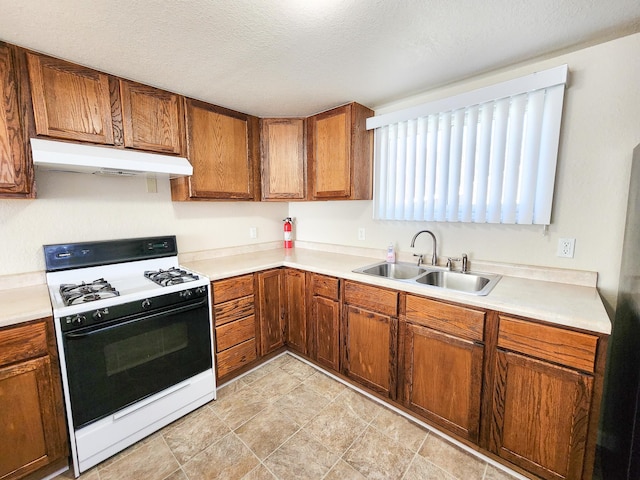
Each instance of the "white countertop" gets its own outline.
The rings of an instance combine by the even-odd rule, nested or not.
[[[206,258],[206,253],[188,255],[189,260],[180,262],[186,267],[206,275],[212,280],[217,280],[282,266],[290,267],[413,293],[430,297],[522,316],[598,333],[611,334],[611,323],[600,297],[595,287],[520,278],[504,275],[488,296],[478,296],[438,288],[375,277],[352,272],[354,269],[379,262],[381,258],[298,248],[287,252],[283,249],[268,249],[239,254]],[[52,315],[48,291],[45,283],[9,289],[0,289],[0,327],[45,317]]]

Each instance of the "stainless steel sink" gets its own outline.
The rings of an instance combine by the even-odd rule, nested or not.
[[[429,266],[417,266],[413,264],[400,262],[393,264],[383,262],[376,264],[370,265],[353,270],[354,272],[407,283],[411,283],[424,286],[456,291],[470,294],[483,296],[488,294],[502,277],[500,275],[475,272],[457,272]]]
[[[355,272],[380,277],[384,277],[394,279],[412,279],[428,271],[424,268],[408,263],[397,262],[399,263],[382,263],[371,266],[369,266],[354,270]]]

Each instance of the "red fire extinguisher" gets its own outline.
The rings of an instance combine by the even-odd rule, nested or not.
[[[284,249],[288,249],[292,248],[293,244],[292,239],[292,218],[288,217],[283,220],[284,222]]]

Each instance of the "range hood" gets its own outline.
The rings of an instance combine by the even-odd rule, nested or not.
[[[125,149],[64,142],[32,138],[30,140],[34,165],[39,169],[63,172],[88,173],[92,174],[122,176],[151,175],[173,178],[192,175],[193,167],[186,158]]]

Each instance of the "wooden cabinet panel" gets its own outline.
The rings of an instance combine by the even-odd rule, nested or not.
[[[15,326],[11,328],[0,330],[0,366],[39,356],[47,355],[47,331],[45,322],[38,322]]]
[[[254,275],[252,274],[241,276],[223,280],[215,281],[213,291],[213,303],[217,304],[249,295],[253,295],[254,291]]]
[[[345,285],[344,299],[345,303],[357,305],[370,310],[394,317],[398,315],[398,291],[384,289],[379,287],[371,286],[355,282],[347,281]]]
[[[436,423],[461,436],[478,442],[484,349],[482,345],[466,339],[459,338],[421,326],[403,322],[404,336],[404,359],[404,402],[409,408]]]
[[[201,199],[252,200],[258,198],[259,186],[258,156],[259,144],[258,118],[191,99],[187,99],[187,113],[188,155],[194,170],[192,177],[172,179],[172,199],[177,200]]]
[[[430,327],[445,333],[460,337],[478,341],[483,341],[484,332],[485,312],[465,307],[449,304],[412,295],[407,295],[406,300],[406,320]]]
[[[366,118],[374,115],[373,111],[356,103],[352,103],[310,117],[307,121],[308,160],[310,195],[312,199],[371,199],[372,192],[373,138],[373,131],[366,131]]]
[[[499,349],[497,353],[491,432],[491,450],[500,456],[545,479],[581,479],[583,466],[593,384],[593,376]]]
[[[286,310],[286,338],[287,346],[303,354],[308,354],[307,343],[307,326],[306,303],[306,289],[305,272],[299,270],[289,269],[285,269]]]
[[[13,47],[0,42],[0,103],[0,154],[0,196],[19,197],[33,197],[33,170],[27,145],[27,137],[20,117],[19,82],[19,73]]]
[[[255,338],[255,315],[250,315],[233,322],[224,323],[222,326],[216,326],[216,351],[220,352],[251,339]]]
[[[258,282],[260,313],[259,311],[260,335],[260,343],[261,349],[259,354],[263,356],[283,346],[285,338],[285,321],[284,300],[285,296],[283,270],[279,269],[275,269],[257,273]]]
[[[216,327],[229,323],[254,314],[255,312],[255,303],[253,294],[248,296],[230,300],[213,306],[215,322]]]
[[[184,98],[176,94],[126,80],[120,80],[120,96],[122,104],[124,147],[167,154],[184,155],[186,143],[184,121]]]
[[[345,348],[344,369],[346,374],[364,385],[389,397],[395,398],[397,361],[396,360],[398,319],[365,310],[352,305],[346,305],[344,309],[344,342]]]
[[[305,126],[305,120],[301,118],[273,118],[273,119],[260,119],[261,131],[262,200],[303,200],[306,196]]]
[[[222,378],[232,373],[238,369],[253,362],[257,358],[255,337],[240,344],[223,351],[216,355],[216,361],[217,377]]]
[[[316,274],[312,274],[312,291],[314,295],[318,295],[329,299],[338,300],[339,298],[339,279],[337,278]]]
[[[320,296],[314,296],[312,300],[312,322],[314,326],[315,348],[314,359],[319,363],[335,371],[339,371],[339,355],[340,351],[339,347],[340,329],[340,306],[338,301]]]
[[[107,75],[91,69],[57,59],[36,54],[27,53],[36,131],[37,134],[51,137],[109,145],[113,145],[114,141],[109,84],[109,79]]]
[[[534,323],[505,316],[500,316],[500,328],[498,340],[498,346],[503,348],[520,352],[539,358],[589,372],[594,372],[594,366],[598,337],[582,333]]]

